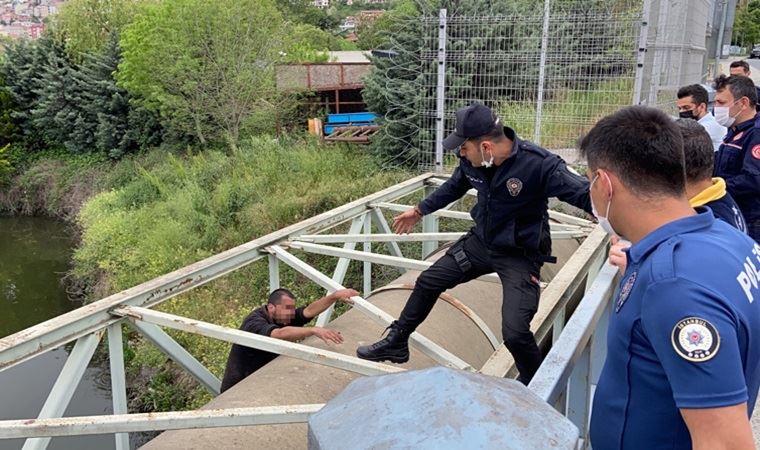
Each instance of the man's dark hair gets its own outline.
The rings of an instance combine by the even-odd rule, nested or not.
[[[702,86],[698,84],[694,84],[686,86],[680,88],[677,93],[677,98],[680,99],[691,96],[694,103],[698,106],[703,103],[706,105],[708,104],[708,94],[706,89]]]
[[[281,304],[283,297],[287,296],[291,298],[296,299],[292,292],[287,289],[280,288],[275,290],[270,294],[268,299],[268,303],[275,305]]]
[[[748,63],[744,60],[738,60],[733,62],[732,62],[729,67],[732,68],[738,68],[736,67],[742,68],[745,73],[751,72],[750,71],[750,67]]]
[[[486,140],[491,140],[497,142],[503,141],[506,137],[503,126],[499,123],[487,133],[477,138],[470,139],[477,144],[479,144]]]
[[[696,121],[689,119],[678,119],[676,122],[682,136],[685,161],[686,178],[688,182],[694,182],[709,179],[712,177],[715,154],[713,145],[710,137],[706,130]]]
[[[754,83],[749,77],[738,75],[729,76],[721,75],[714,80],[714,87],[717,92],[726,88],[730,91],[735,100],[738,100],[746,96],[749,100],[750,106],[756,105],[758,101],[757,94]]]
[[[601,119],[582,139],[579,146],[581,156],[585,158],[590,169],[604,168],[614,171],[628,188],[642,197],[654,197],[663,195],[682,196],[685,192],[685,177],[683,147],[683,141],[677,125],[670,117],[660,110],[643,106],[629,106]]]

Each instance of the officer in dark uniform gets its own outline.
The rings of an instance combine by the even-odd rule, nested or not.
[[[486,106],[476,103],[456,112],[456,130],[443,141],[443,148],[458,151],[460,162],[450,179],[415,207],[394,218],[394,230],[399,233],[408,233],[422,217],[444,207],[463,196],[471,187],[478,191],[478,201],[471,211],[475,224],[470,232],[456,243],[433,265],[418,277],[415,287],[398,320],[392,323],[387,336],[375,344],[359,347],[356,354],[361,358],[376,361],[406,362],[409,357],[408,338],[429,314],[440,294],[445,290],[495,271],[500,278],[503,290],[502,317],[502,333],[505,344],[514,357],[521,381],[527,384],[540,365],[542,357],[529,326],[538,306],[540,268],[544,262],[557,262],[551,255],[551,243],[548,216],[548,198],[556,197],[588,212],[592,211],[588,192],[589,184],[585,178],[570,172],[561,158],[536,145],[519,139],[513,130],[502,125],[499,118]]]
[[[715,116],[717,121],[728,128],[728,132],[716,155],[714,175],[722,178],[726,181],[727,189],[741,209],[747,224],[747,232],[755,241],[760,241],[760,117],[753,107],[757,101],[757,95],[753,81],[745,76],[721,76],[715,79]]]
[[[751,73],[750,66],[745,60],[739,60],[731,63],[729,70],[730,75],[738,75],[742,76],[751,77]],[[760,86],[755,86],[758,98],[758,102],[756,104],[756,110],[760,113]]]

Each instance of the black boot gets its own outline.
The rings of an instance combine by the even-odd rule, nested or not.
[[[394,363],[406,363],[409,359],[409,350],[408,345],[409,333],[399,327],[397,322],[395,321],[385,330],[389,330],[387,336],[381,340],[371,345],[365,346],[360,346],[357,350],[357,356],[362,359],[379,362],[388,360]]]

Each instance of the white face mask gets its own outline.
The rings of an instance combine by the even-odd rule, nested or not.
[[[739,101],[737,100],[729,106],[718,106],[714,107],[714,113],[716,121],[721,125],[727,127],[731,127],[734,123],[737,115],[741,113],[741,111],[734,116],[730,116],[730,108],[735,105]]]
[[[484,155],[482,147],[480,147],[481,157],[481,167],[488,168],[492,167],[494,162],[494,157],[492,152],[491,156],[489,161],[485,161]]]
[[[608,234],[621,236],[612,226],[608,219],[611,206],[611,198],[612,186],[608,176],[605,174],[607,178],[608,183],[610,187],[610,194],[607,205],[605,216],[602,216],[597,212],[592,197],[591,199],[593,215],[597,218],[599,224]],[[589,187],[589,196],[591,197],[591,189],[593,186],[593,184],[598,180],[599,176],[598,174],[592,181]]]

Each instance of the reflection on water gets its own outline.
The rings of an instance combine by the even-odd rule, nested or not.
[[[4,337],[74,309],[80,305],[68,300],[59,278],[67,271],[73,243],[63,224],[50,219],[21,217],[0,217],[0,315],[0,337]],[[0,373],[0,420],[32,418],[37,416],[68,355],[69,347],[56,349]],[[112,413],[108,374],[102,369],[108,365],[92,363],[85,373],[64,415],[71,416],[108,414]],[[111,435],[53,438],[48,448],[52,450],[74,449],[79,450],[114,449],[114,439]],[[0,440],[0,450],[21,449],[23,440]]]

